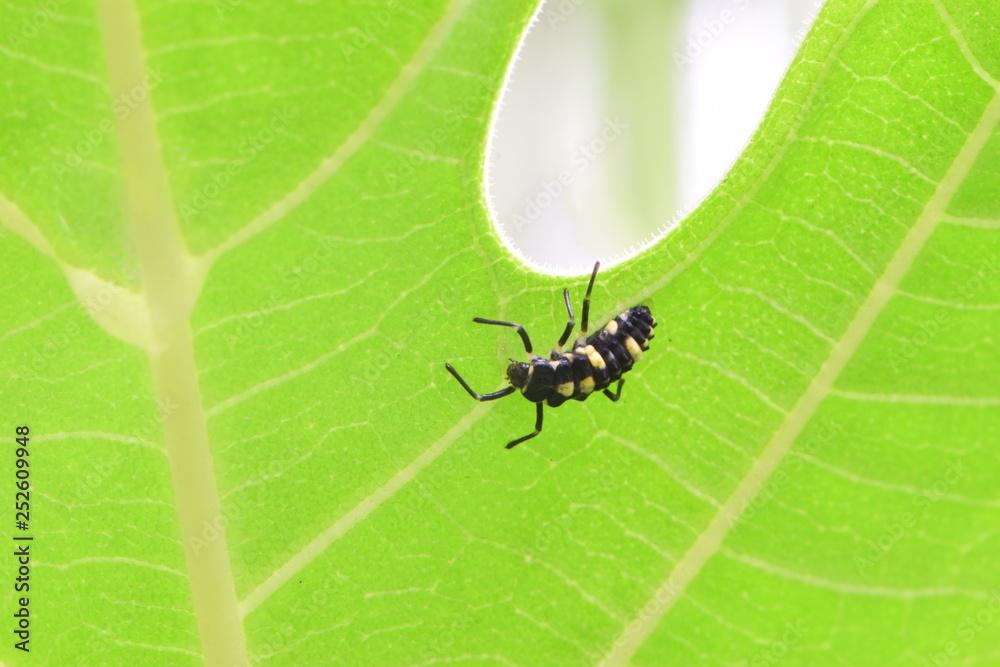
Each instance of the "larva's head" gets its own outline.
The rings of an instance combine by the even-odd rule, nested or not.
[[[530,366],[526,363],[513,361],[507,368],[507,377],[511,385],[519,389],[523,388],[527,384]]]

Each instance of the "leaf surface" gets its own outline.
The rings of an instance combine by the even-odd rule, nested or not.
[[[534,3],[453,2],[296,6],[295,10],[227,2],[71,5],[46,12],[6,8],[12,36],[0,50],[7,118],[1,129],[7,168],[0,170],[0,220],[3,226],[2,409],[5,438],[21,423],[31,427],[32,653],[43,664],[308,664],[768,664],[784,657],[800,663],[905,664],[946,656],[964,664],[995,663],[1000,627],[981,619],[997,612],[1000,280],[1000,11],[975,2],[831,2],[824,8],[750,145],[726,179],[680,227],[638,258],[601,273],[593,295],[595,322],[642,301],[661,322],[651,352],[628,376],[621,403],[598,399],[547,411],[544,434],[510,452],[502,444],[530,431],[534,411],[521,399],[473,403],[442,367],[451,361],[479,392],[499,388],[506,357],[522,354],[515,334],[472,325],[473,315],[523,322],[541,352],[565,324],[560,279],[529,274],[498,244],[479,190],[486,131],[504,72]],[[8,640],[0,654],[9,665],[27,662]],[[568,284],[579,304],[584,279]],[[3,609],[18,605],[9,588]]]

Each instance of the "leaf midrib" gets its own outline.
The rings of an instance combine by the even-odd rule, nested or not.
[[[156,128],[157,121],[152,104],[145,104],[118,121],[129,222],[135,239],[145,301],[153,335],[146,351],[160,405],[178,406],[174,413],[163,415],[164,434],[205,664],[249,664],[242,618],[253,608],[284,583],[283,573],[291,568],[297,571],[325,548],[315,544],[301,552],[257,589],[258,594],[241,605],[236,596],[235,581],[224,530],[219,527],[213,540],[201,539],[205,526],[217,526],[223,514],[211,454],[189,319],[210,268],[223,254],[249,240],[283,218],[337,172],[344,163],[373,136],[377,128],[410,89],[461,16],[469,0],[452,0],[377,104],[335,151],[286,195],[212,251],[196,258],[187,250],[174,210],[173,199]],[[146,68],[136,5],[125,0],[102,0],[100,10],[112,96],[124,94],[140,85]],[[319,538],[335,539],[338,528],[344,532],[368,513],[347,514]],[[402,486],[422,468],[410,465],[383,487],[391,496],[394,482]],[[425,466],[438,455],[428,451]]]
[[[161,415],[183,547],[203,658],[208,665],[249,665],[243,624],[238,612],[235,585],[227,542],[223,530],[212,540],[201,539],[206,526],[215,526],[223,515],[211,453],[189,320],[208,268],[195,260],[187,249],[174,211],[173,197],[157,131],[157,117],[149,98],[126,115],[115,115],[126,202],[126,219],[134,241],[151,331],[151,344],[146,349],[158,405],[172,407]],[[124,100],[130,91],[140,89],[147,69],[138,9],[132,0],[101,0],[98,8],[112,98]]]

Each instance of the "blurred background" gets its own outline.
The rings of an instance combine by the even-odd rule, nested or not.
[[[626,259],[678,223],[723,177],[756,128],[796,50],[822,4],[822,0],[546,0],[521,45],[495,118],[487,159],[486,188],[495,224],[516,255],[537,269],[564,276],[586,273],[597,257],[609,265]]]

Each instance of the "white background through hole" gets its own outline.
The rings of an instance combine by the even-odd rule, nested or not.
[[[610,265],[636,253],[641,245],[674,225],[719,182],[750,138],[807,29],[822,4],[821,0],[632,0],[565,0],[545,2],[523,43],[496,116],[487,159],[487,194],[501,235],[528,264],[561,275],[586,273],[598,257]]]

